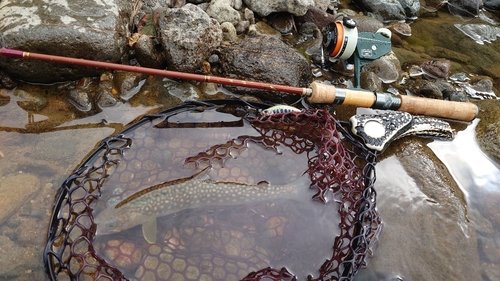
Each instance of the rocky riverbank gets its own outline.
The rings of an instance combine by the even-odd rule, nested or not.
[[[323,67],[324,58],[321,54],[322,28],[336,19],[337,13],[343,13],[356,20],[360,32],[375,32],[383,26],[392,30],[392,52],[362,67],[361,86],[366,89],[458,101],[471,101],[479,105],[478,143],[490,158],[500,164],[499,113],[500,63],[500,40],[485,31],[495,30],[500,5],[498,0],[451,1],[364,1],[294,0],[191,0],[123,1],[60,1],[36,0],[29,4],[19,0],[0,0],[0,30],[4,47],[28,51],[96,60],[306,87],[314,80],[341,87],[351,86],[353,78],[347,64],[337,63]],[[28,183],[32,188],[19,199],[30,203],[20,209],[18,200],[4,203],[0,228],[2,248],[16,252],[15,259],[0,259],[1,277],[7,280],[39,280],[44,277],[40,254],[43,250],[43,239],[52,205],[54,191],[88,151],[101,139],[117,131],[140,115],[176,105],[187,99],[208,99],[238,96],[278,102],[292,102],[298,99],[293,95],[186,81],[22,59],[0,57],[0,107],[2,122],[0,158],[6,158],[0,165],[2,179],[0,194],[11,197],[1,189]],[[390,232],[380,243],[405,243],[405,237],[433,235],[430,246],[421,256],[433,261],[436,257],[455,256],[453,260],[439,261],[450,266],[440,273],[439,262],[404,272],[409,281],[425,271],[429,280],[436,276],[470,280],[487,276],[486,280],[498,280],[500,273],[500,255],[492,250],[500,246],[494,237],[500,227],[500,217],[495,213],[498,195],[487,195],[480,213],[468,214],[464,196],[448,172],[421,140],[403,139],[379,157],[381,161],[396,155],[410,176],[400,181],[414,181],[414,190],[424,202],[438,202],[430,207],[443,220],[429,221],[424,214],[408,212],[413,203],[402,194],[382,192],[384,196],[405,199],[399,210],[407,216],[413,215],[414,220],[395,223],[408,231]],[[374,262],[380,269],[388,268],[393,262],[424,248],[426,239],[405,248],[386,247],[379,253],[387,259]],[[399,218],[386,198],[381,212],[389,228]],[[92,130],[92,139],[84,141],[73,132],[59,129],[62,124],[69,128]],[[340,120],[353,114],[354,108],[330,106]],[[481,227],[476,232],[460,228],[468,222],[468,215]],[[457,24],[469,26],[476,34],[466,34],[457,28]],[[444,244],[438,239],[449,232],[454,240]],[[453,122],[453,128],[461,132],[467,125]],[[13,131],[28,135],[28,139],[7,134]],[[463,266],[464,259],[475,265],[473,269]],[[80,119],[95,124],[80,127]],[[390,186],[394,180],[383,180],[381,175],[381,182]],[[52,132],[47,138],[40,132]],[[465,23],[460,18],[472,18]]]
[[[315,80],[339,85],[353,74],[340,63],[325,68],[321,47],[323,38],[321,30],[341,13],[356,20],[360,32],[375,32],[383,26],[392,30],[392,52],[362,67],[361,86],[367,90],[384,91],[458,101],[496,98],[500,75],[500,55],[494,27],[498,4],[494,1],[451,1],[447,4],[443,2],[393,1],[385,3],[374,1],[355,1],[351,4],[326,0],[281,0],[265,1],[237,0],[189,1],[181,0],[135,1],[134,6],[127,1],[115,0],[103,5],[90,0],[76,3],[63,1],[57,4],[41,0],[28,7],[20,0],[3,0],[0,4],[0,29],[5,47],[28,51],[173,70],[305,87]],[[135,74],[104,73],[102,69],[31,60],[0,57],[1,86],[12,89],[16,84],[11,79],[39,83],[67,82],[83,79],[76,83],[67,83],[61,87],[69,102],[86,115],[95,113],[99,107],[113,106],[119,101],[127,100],[140,91],[145,77]],[[297,97],[238,87],[228,87],[235,94],[249,94],[267,100],[278,102],[293,102]],[[200,84],[192,86],[186,85],[190,92],[189,97],[198,97],[212,91],[218,92],[215,85]],[[493,159],[500,160],[496,147],[484,147],[498,144],[497,140],[479,142]],[[473,19],[458,27],[471,31],[467,34],[457,31],[457,17]],[[492,43],[480,45],[467,36],[487,40]],[[89,79],[104,74],[98,81]],[[23,98],[32,99],[25,94],[19,93]],[[39,104],[32,109],[41,110]],[[488,135],[480,131],[479,136]]]

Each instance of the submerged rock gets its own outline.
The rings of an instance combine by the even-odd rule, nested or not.
[[[402,280],[481,280],[481,274],[479,270],[480,261],[477,250],[476,234],[467,217],[467,204],[463,193],[458,185],[452,180],[452,176],[447,169],[426,145],[424,141],[406,138],[400,141],[394,156],[381,161],[377,165],[377,205],[384,220],[384,230],[380,237],[379,246],[376,251],[377,258],[373,259],[368,267],[369,271],[392,272],[397,273]]]
[[[128,28],[128,20],[122,15],[132,10],[132,2],[121,0],[112,0],[98,3],[92,0],[71,1],[70,5],[67,1],[54,2],[47,0],[40,0],[32,1],[28,4],[21,0],[3,0],[0,5],[0,31],[3,35],[7,47],[21,50],[102,61],[119,62],[126,54],[126,36]],[[0,57],[0,67],[15,78],[21,78],[26,81],[45,83],[73,80],[87,76],[96,76],[103,72],[103,69],[74,66],[58,63],[53,63],[35,60],[7,58]]]
[[[484,152],[500,166],[500,100],[484,100],[482,101],[477,101],[477,102],[481,109],[479,113],[480,122],[478,124],[476,128],[476,137],[478,144],[482,150]],[[500,226],[500,216],[498,216],[497,222]]]
[[[22,174],[16,174],[3,177],[0,183],[0,204],[3,208],[0,212],[0,226],[28,200],[40,190],[40,183],[36,176],[24,173]]]
[[[20,99],[16,102],[21,108],[29,112],[38,112],[42,110],[47,106],[48,102],[47,98],[43,90],[41,90],[36,87],[32,85],[24,85],[19,87],[14,90],[14,95]]]
[[[37,278],[45,278],[41,276],[34,277],[27,274],[34,270],[39,269],[40,265],[40,256],[36,253],[41,249],[37,249],[34,247],[22,247],[17,244],[6,236],[0,236],[0,244],[3,246],[0,250],[0,267],[2,270],[2,278],[10,279],[17,276],[17,280],[21,280],[22,276],[28,276],[26,280],[43,280]]]

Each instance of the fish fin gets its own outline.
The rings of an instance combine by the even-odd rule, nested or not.
[[[210,176],[210,170],[211,166],[207,166],[207,167],[196,173],[192,176],[192,180],[193,179],[200,181],[212,181],[212,180]]]
[[[149,244],[155,244],[156,242],[157,222],[157,221],[156,217],[152,217],[152,218],[142,224],[142,232],[145,239]]]

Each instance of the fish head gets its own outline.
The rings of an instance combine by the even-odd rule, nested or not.
[[[143,213],[134,211],[127,208],[115,208],[115,205],[107,208],[100,212],[94,220],[94,222],[97,226],[96,235],[105,235],[109,234],[118,233],[131,228],[135,226],[139,225],[151,218]]]

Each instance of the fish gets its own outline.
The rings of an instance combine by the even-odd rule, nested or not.
[[[94,222],[97,226],[96,235],[104,235],[118,233],[142,224],[142,232],[146,241],[151,244],[156,243],[157,219],[186,209],[223,206],[233,206],[256,203],[276,199],[304,199],[310,184],[309,176],[304,174],[297,179],[285,185],[273,185],[268,182],[261,182],[255,185],[241,183],[212,181],[207,175],[206,171],[208,167],[189,177],[166,182],[144,189],[130,196],[117,204],[105,208],[95,217]]]

